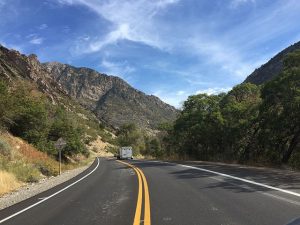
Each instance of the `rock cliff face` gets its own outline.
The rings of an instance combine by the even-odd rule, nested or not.
[[[41,64],[38,60],[36,55],[31,55],[27,56],[13,50],[8,50],[0,45],[0,76],[11,81],[18,79],[26,79],[34,82],[41,91],[47,94],[53,103],[57,103],[63,98],[67,97],[71,98],[94,113],[99,119],[107,124],[116,128],[125,123],[135,122],[139,127],[154,129],[159,123],[171,121],[175,119],[178,111],[173,107],[163,102],[158,98],[151,95],[147,95],[142,92],[135,89],[123,80],[114,76],[109,76],[88,68],[78,68],[68,65],[55,62]]]
[[[42,65],[38,60],[36,55],[32,54],[28,56],[22,54],[17,51],[8,49],[0,45],[0,78],[5,79],[13,83],[19,80],[25,79],[29,81],[37,87],[41,91],[47,95],[52,101],[53,104],[55,104],[62,98],[66,96],[65,91],[55,83],[50,74],[44,69]]]
[[[298,49],[300,49],[300,42],[297,42],[282,51],[275,56],[265,64],[260,67],[261,68],[256,69],[253,73],[248,76],[244,82],[247,82],[259,85],[274,78],[275,77],[282,71],[283,67],[283,60],[285,56],[289,53],[294,51]]]

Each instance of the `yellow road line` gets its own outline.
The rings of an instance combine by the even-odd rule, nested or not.
[[[138,179],[139,186],[138,197],[135,215],[133,225],[140,225],[141,218],[142,198],[142,184],[143,182],[144,190],[144,225],[151,225],[150,203],[149,190],[146,178],[142,171],[138,168],[131,164],[121,161],[117,160],[117,161],[126,165],[134,169],[137,175]]]
[[[144,185],[144,201],[145,199],[144,206],[144,225],[151,225],[150,210],[150,202],[149,191],[147,181],[142,171],[138,168],[137,169],[140,173],[142,177]]]
[[[141,210],[142,206],[142,183],[140,174],[136,171],[138,178],[139,188],[138,192],[138,196],[136,210],[135,214],[134,221],[133,225],[140,225]],[[135,167],[134,170],[136,170]]]

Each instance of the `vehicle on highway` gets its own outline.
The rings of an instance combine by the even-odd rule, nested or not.
[[[133,159],[132,147],[128,146],[129,147],[121,147],[119,150],[119,152],[117,156],[118,159]]]

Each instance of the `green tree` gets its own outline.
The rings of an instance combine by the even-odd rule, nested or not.
[[[201,95],[190,96],[183,106],[183,109],[178,119],[175,121],[174,128],[172,135],[173,146],[181,156],[185,157],[186,155],[201,159],[209,159],[213,154],[218,152],[221,140],[220,133],[223,121],[222,116],[220,112],[219,105],[220,100],[222,99],[222,95],[213,95],[209,96],[205,94],[199,94]]]
[[[43,144],[40,143],[47,143],[47,135],[49,127],[49,117],[45,99],[41,97],[33,97],[25,94],[26,90],[21,87],[12,95],[11,99],[14,104],[14,112],[12,118],[12,123],[10,126],[10,131],[15,135],[20,137],[37,146],[43,147]]]
[[[258,114],[258,109],[261,101],[260,96],[260,91],[259,87],[253,84],[247,83],[236,86],[224,97],[220,103],[221,112],[224,120],[222,137],[223,139],[222,143],[222,147],[224,150],[224,155],[226,159],[237,160],[249,160],[251,155],[250,149],[251,141],[253,141],[253,137],[257,131],[258,127],[256,122]]]
[[[88,155],[88,152],[84,144],[85,138],[84,140],[85,133],[84,129],[73,116],[69,113],[62,107],[58,107],[54,115],[54,120],[51,127],[49,131],[48,138],[53,141],[57,141],[60,137],[65,139],[67,143],[65,148],[63,149],[62,153],[65,155],[71,155],[81,153]]]
[[[269,161],[277,163],[287,163],[292,159],[293,163],[300,167],[299,153],[300,131],[300,54],[299,50],[292,53],[288,54],[284,62],[284,71],[276,78],[265,85],[262,90],[262,97],[263,101],[260,110],[260,123],[261,129],[259,135],[260,148],[264,157],[269,159]],[[297,158],[297,160],[293,162],[293,158]]]

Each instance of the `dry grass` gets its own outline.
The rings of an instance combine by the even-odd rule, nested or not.
[[[39,151],[25,141],[19,138],[14,137],[8,133],[2,133],[0,136],[0,140],[8,146],[10,150],[9,156],[3,155],[0,154],[0,169],[10,173],[14,175],[17,180],[21,182],[37,182],[43,175],[47,176],[54,175],[58,174],[57,162],[46,154]]]
[[[59,167],[59,163],[55,159],[40,151],[35,148],[22,139],[15,137],[8,133],[0,133],[0,176],[0,195],[14,190],[24,183],[31,182],[37,182],[41,177],[46,176],[54,176],[58,175]],[[80,155],[74,160],[70,160],[70,163],[66,164],[62,164],[62,171],[74,169],[84,165],[86,165],[92,161],[94,157],[86,158]],[[97,155],[95,153],[90,155]]]
[[[9,173],[5,171],[0,170],[0,196],[11,191],[16,189],[20,187],[21,185],[21,184],[14,175],[15,174]]]
[[[39,151],[31,145],[29,144],[25,141],[19,138],[13,136],[9,134],[3,134],[2,137],[3,138],[12,146],[14,158],[17,160],[22,160],[25,164],[29,164],[34,165],[35,168],[39,169],[42,174],[47,176],[56,175],[58,174],[58,162],[54,159],[50,157],[45,153]]]

